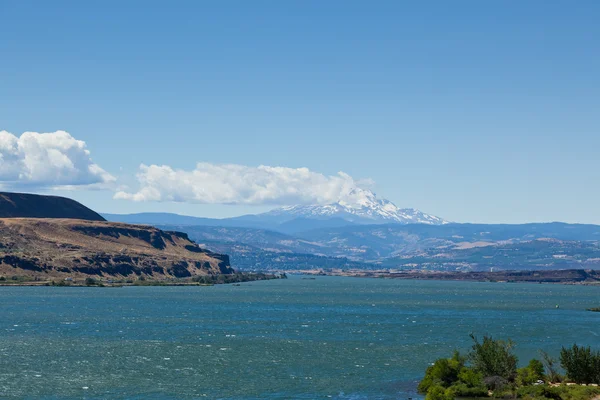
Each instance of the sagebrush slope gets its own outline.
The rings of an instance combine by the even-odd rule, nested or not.
[[[7,275],[21,274],[30,276],[39,275],[51,277],[78,276],[126,277],[131,275],[157,278],[186,277],[211,274],[232,273],[228,256],[218,254],[202,249],[183,233],[164,231],[152,227],[109,222],[62,219],[13,218],[0,220],[0,274]]]

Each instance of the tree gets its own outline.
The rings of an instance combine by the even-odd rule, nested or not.
[[[445,388],[439,385],[433,385],[428,391],[425,400],[455,400],[456,396],[455,392],[450,388]]]
[[[467,359],[456,350],[452,357],[447,359],[445,358],[436,360],[427,370],[424,379],[419,383],[418,390],[421,393],[426,393],[426,400],[440,400],[453,399],[456,397],[483,397],[487,396],[487,389],[483,383],[483,378],[480,373],[465,365]]]
[[[531,385],[540,380],[544,380],[544,366],[542,362],[536,359],[531,359],[527,367],[524,367],[517,370],[517,376],[516,381],[519,386],[524,386]]]
[[[600,383],[600,352],[596,351],[592,351],[590,347],[585,347],[574,344],[571,348],[561,348],[560,359],[561,365],[566,372],[568,378],[579,384]]]
[[[545,372],[547,379],[551,382],[561,382],[562,378],[555,366],[556,360],[544,351],[540,351],[540,356],[541,354],[543,365],[544,363]]]
[[[510,339],[507,341],[495,340],[490,336],[484,336],[481,343],[472,333],[470,335],[474,342],[471,352],[469,354],[469,359],[476,371],[480,372],[485,377],[499,377],[509,382],[514,382],[516,375],[518,359],[513,353],[514,344]]]
[[[430,388],[437,385],[441,386],[445,388],[451,386],[454,382],[458,381],[458,377],[461,370],[465,364],[465,358],[460,355],[458,351],[455,351],[452,357],[448,359],[444,358],[436,360],[433,365],[427,368],[424,379],[419,384],[418,389],[420,393],[427,393]]]

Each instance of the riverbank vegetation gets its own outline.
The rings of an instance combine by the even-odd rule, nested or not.
[[[426,395],[426,400],[453,400],[457,398],[482,398],[489,397],[507,399],[515,399],[520,398],[532,400],[588,400],[600,395],[600,351],[595,351],[590,348],[576,345],[561,349],[559,362],[565,374],[558,373],[557,361],[544,352],[541,352],[541,360],[533,359],[524,367],[518,369],[518,360],[513,351],[515,344],[511,341],[496,340],[489,336],[484,336],[481,341],[472,334],[473,344],[471,349],[465,356],[455,351],[452,357],[439,359],[427,368],[425,376],[418,386],[419,392]]]

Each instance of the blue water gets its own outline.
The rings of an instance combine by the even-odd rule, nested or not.
[[[469,333],[514,339],[522,363],[538,355],[539,348],[556,355],[562,345],[580,344],[600,346],[600,313],[586,312],[585,307],[600,306],[600,287],[527,284],[411,281],[358,278],[320,277],[314,280],[292,277],[285,280],[205,287],[137,287],[113,288],[0,287],[0,396],[16,398],[118,398],[151,399],[207,398],[212,399],[287,399],[291,398],[386,399],[417,397],[414,390],[427,365],[438,357],[448,356],[453,349],[467,350],[470,345]]]

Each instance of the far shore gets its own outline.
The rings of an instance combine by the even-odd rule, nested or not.
[[[230,284],[239,285],[240,283],[258,281],[287,278],[286,273],[238,272],[233,274],[202,275],[184,278],[172,278],[154,279],[144,276],[129,278],[95,277],[86,276],[68,277],[54,277],[24,276],[0,277],[0,287],[5,286],[42,286],[46,287],[50,286],[59,287],[104,287],[147,286],[212,286],[218,284]]]
[[[416,280],[461,281],[506,283],[546,283],[576,285],[600,285],[600,270],[569,269],[567,270],[547,270],[525,271],[494,271],[490,272],[484,271],[428,271],[414,270],[406,271],[384,270],[303,270],[285,271],[289,273],[316,276],[338,276],[393,279]]]

